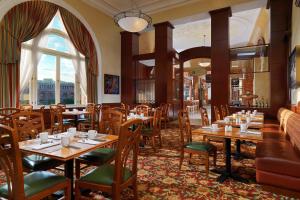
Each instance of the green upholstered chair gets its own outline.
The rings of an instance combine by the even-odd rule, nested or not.
[[[44,131],[44,119],[42,113],[36,112],[32,112],[22,111],[20,112],[15,114],[12,118],[15,130],[18,135],[19,140],[22,141],[30,139],[34,139],[39,133]],[[48,170],[54,168],[64,163],[61,163],[63,162],[51,158],[39,155],[32,154],[30,155],[25,155],[22,157],[22,161],[25,172],[26,171],[32,172],[30,171]]]
[[[205,156],[205,161],[206,173],[208,177],[209,169],[209,156],[212,154],[214,157],[214,163],[215,167],[216,165],[217,148],[213,145],[207,142],[196,142],[192,141],[192,135],[189,117],[187,110],[183,110],[179,112],[178,117],[179,122],[181,147],[181,152],[179,168],[181,169],[181,168],[185,153],[189,153],[191,159],[192,155],[195,154]]]
[[[14,129],[0,124],[0,166],[3,173],[5,172],[6,184],[0,186],[0,197],[7,199],[19,200],[30,199],[42,199],[60,190],[64,190],[65,194],[65,199],[70,199],[70,188],[71,190],[70,180],[62,176],[57,175],[47,171],[43,171],[33,172],[23,176],[23,170],[21,158],[21,154],[18,143],[19,139]]]
[[[86,167],[91,165],[94,166],[98,166],[107,163],[109,163],[114,160],[115,155],[116,151],[114,147],[112,146],[113,147],[100,148],[82,155],[78,157],[75,161],[75,173],[77,178],[81,177],[80,176],[80,171]],[[102,133],[108,134],[119,135],[120,127],[122,123],[122,113],[118,111],[111,109],[107,109],[102,112],[101,113],[101,120],[99,123],[99,128],[98,132],[104,134]],[[81,164],[85,164],[85,167],[81,167]]]
[[[139,144],[141,128],[142,120],[138,119],[129,120],[121,125],[118,144],[116,151],[115,161],[114,164],[105,164],[91,171],[76,181],[75,186],[75,194],[76,198],[81,199],[81,190],[88,189],[95,190],[105,192],[112,194],[114,200],[120,200],[121,191],[127,187],[132,186],[134,195],[134,199],[138,199],[137,194],[137,165]],[[133,125],[137,128],[134,131],[130,129]],[[128,158],[130,158],[130,162],[128,162]]]

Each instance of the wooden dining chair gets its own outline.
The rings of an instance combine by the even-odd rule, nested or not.
[[[217,150],[217,148],[213,145],[208,142],[193,142],[192,138],[192,134],[188,112],[189,111],[183,110],[179,112],[178,116],[180,132],[181,150],[180,161],[179,166],[180,170],[181,168],[185,153],[189,153],[190,157],[189,158],[189,164],[193,154],[197,154],[201,156],[204,156],[205,158],[206,175],[208,176],[209,172],[209,155],[213,155],[214,166],[216,166]]]
[[[21,157],[21,152],[18,145],[19,139],[17,134],[15,130],[9,127],[0,124],[0,166],[1,170],[4,175],[6,183],[0,186],[0,197],[11,200],[36,200],[43,199],[58,191],[63,190],[64,192],[64,198],[68,200],[71,199],[71,187],[70,180],[62,176],[57,175],[48,171],[41,171],[33,172],[23,175],[23,169]]]
[[[222,118],[219,108],[216,106],[214,106],[215,120],[221,120]]]
[[[223,105],[220,106],[222,118],[223,119],[230,114],[227,113],[226,107]]]
[[[167,124],[169,121],[169,104],[161,104],[160,107],[162,111],[162,115],[161,120],[164,125],[165,131],[167,128]]]
[[[82,199],[81,190],[87,189],[100,191],[112,194],[112,200],[121,200],[121,191],[130,186],[133,188],[134,199],[138,200],[137,187],[137,165],[138,157],[139,141],[140,137],[142,120],[138,119],[129,120],[121,125],[116,155],[114,164],[105,164],[96,168],[80,178],[76,180],[75,185],[75,199]],[[136,127],[134,130],[130,127]]]
[[[126,122],[127,120],[128,113],[126,109],[124,108],[116,107],[112,109],[118,111],[122,113],[122,123]]]
[[[37,112],[31,112],[21,111],[13,116],[13,120],[14,128],[15,129],[18,136],[19,141],[23,141],[31,139],[35,139],[39,133],[45,131],[44,124],[44,119],[42,114]],[[29,155],[24,155],[24,157],[22,157],[22,160],[25,171],[29,171],[48,170],[56,167],[62,164],[63,163],[59,161],[51,158],[39,155],[33,154]]]
[[[85,114],[84,113],[84,117],[78,120],[79,125],[78,129],[82,131],[94,130],[95,128],[95,123],[98,123],[95,120],[96,116],[96,112],[95,105],[94,103],[88,103],[85,109],[89,113]]]
[[[160,144],[160,148],[162,145],[161,128],[161,123],[162,111],[159,107],[157,108],[156,108],[152,122],[151,124],[150,122],[150,127],[143,126],[141,133],[141,136],[142,134],[144,140],[148,139],[151,140],[152,147],[154,150],[155,153],[156,151],[155,139],[158,139]]]
[[[231,114],[230,111],[228,104],[225,105],[226,109],[227,115],[228,116]]]
[[[209,126],[210,124],[208,115],[207,110],[206,108],[202,107],[200,107],[200,112],[201,118],[202,126]]]
[[[32,112],[33,110],[33,105],[27,104],[29,105],[21,105],[20,108],[21,111],[25,111]]]
[[[13,127],[12,116],[17,113],[20,112],[20,109],[16,108],[0,108],[0,124],[7,125],[5,126]]]
[[[74,124],[67,120],[63,120],[63,116],[64,108],[58,105],[50,105],[50,125],[51,133],[60,133],[66,131],[68,128],[74,126],[72,125]]]
[[[82,155],[78,157],[75,161],[75,174],[78,179],[80,176],[80,171],[85,168],[92,165],[93,166],[99,166],[106,163],[109,163],[114,160],[115,154],[116,154],[116,150],[114,146],[110,147],[100,148]],[[106,134],[119,135],[120,129],[122,122],[122,114],[121,112],[110,109],[107,110],[102,112],[101,120],[99,123],[99,128],[98,132],[102,134]],[[81,167],[81,164],[85,164],[85,167]]]
[[[140,115],[143,114],[145,115],[143,116],[149,116],[149,113],[150,107],[146,105],[137,105],[136,108],[136,114]]]

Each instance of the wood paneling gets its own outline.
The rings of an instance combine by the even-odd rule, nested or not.
[[[229,83],[230,61],[229,28],[229,18],[231,15],[231,8],[222,8],[224,9],[215,10],[210,12],[211,18],[211,57],[212,73],[211,96],[211,101],[212,109],[214,105],[215,106],[225,105],[228,104],[229,96]],[[212,112],[212,119],[215,120],[214,112]]]
[[[139,51],[139,34],[127,32],[121,32],[121,100],[123,103],[130,104],[130,105],[135,103],[135,65],[134,56],[138,55]]]
[[[270,46],[269,61],[271,76],[271,107],[270,112],[272,117],[275,118],[279,108],[287,105],[288,97],[287,68],[288,70],[288,56],[290,39],[288,35],[289,30],[290,30],[292,6],[292,0],[270,0],[271,27],[270,34],[271,32]]]
[[[156,105],[160,105],[162,103],[172,103],[173,99],[173,93],[172,95],[173,90],[172,75],[173,60],[172,56],[173,48],[173,25],[168,22],[163,23],[155,24],[155,67],[156,67],[155,72],[155,99]]]

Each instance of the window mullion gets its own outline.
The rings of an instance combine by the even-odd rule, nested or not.
[[[55,101],[56,103],[60,103],[60,82],[61,84],[60,77],[60,61],[61,57],[59,56],[57,56],[56,59],[56,82],[55,86],[56,90],[55,95]]]

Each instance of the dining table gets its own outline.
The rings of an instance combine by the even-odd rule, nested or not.
[[[69,111],[71,110],[67,110],[63,112],[62,111],[62,115],[67,116],[72,116],[74,119],[74,124],[76,128],[78,125],[78,120],[81,115],[84,115],[89,114],[91,113],[84,110],[80,111],[81,110],[75,110]]]
[[[66,132],[48,136],[48,141],[42,144],[40,139],[35,139],[23,141],[19,142],[19,147],[22,152],[26,154],[35,154],[59,160],[64,162],[64,170],[65,176],[71,180],[71,194],[73,194],[74,188],[73,189],[74,177],[74,160],[81,155],[86,153],[97,149],[117,142],[119,137],[115,135],[99,134],[99,133],[92,139],[88,139],[88,133],[82,132],[77,131],[75,136],[71,137],[69,146],[62,146],[61,138],[69,133]]]
[[[206,127],[202,127],[192,131],[192,134],[195,135],[208,136],[212,136],[217,138],[221,138],[225,140],[225,169],[215,169],[214,171],[221,174],[216,180],[222,183],[229,178],[231,178],[238,181],[244,182],[248,182],[248,181],[232,171],[231,162],[231,141],[234,140],[242,140],[247,141],[258,142],[263,140],[262,132],[260,130],[254,129],[249,129],[245,132],[241,132],[239,128],[232,128],[232,131],[225,131],[225,127],[219,127],[216,129],[214,129]]]

